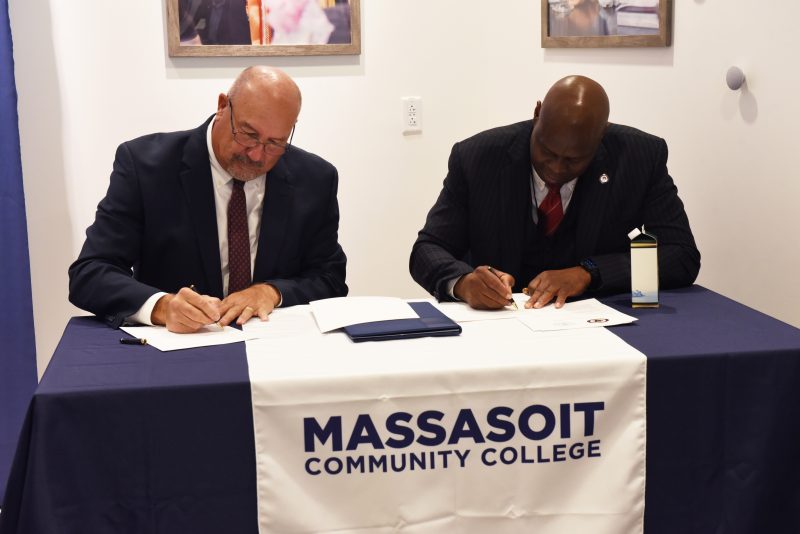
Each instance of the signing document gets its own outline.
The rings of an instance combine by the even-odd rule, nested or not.
[[[505,320],[475,320],[463,323],[461,336],[354,343],[342,332],[321,333],[313,324],[311,305],[275,310],[267,322],[248,321],[244,331],[258,330],[260,338],[246,341],[254,425],[259,532],[307,532],[349,534],[402,532],[412,534],[452,532],[467,534],[535,532],[539,534],[642,534],[645,480],[645,356],[604,328],[534,331],[515,317]]]
[[[632,323],[638,319],[620,312],[594,299],[587,299],[574,302],[566,303],[562,308],[558,309],[551,305],[538,309],[532,309],[522,310],[516,318],[533,331],[565,330],[613,326]]]
[[[393,297],[369,296],[361,297],[341,297],[312,301],[310,305],[317,323],[321,332],[328,332],[350,325],[379,321],[399,319],[410,319],[418,317],[412,308],[407,304],[405,300]]]
[[[521,293],[517,293],[512,296],[519,309],[508,306],[499,310],[477,310],[462,302],[440,302],[435,304],[440,310],[455,321],[460,323],[464,322],[501,319],[516,319],[522,322],[531,329],[536,331],[576,329],[613,326],[632,323],[638,319],[620,312],[594,299],[589,299],[566,303],[562,308],[558,309],[551,305],[538,309],[526,309],[524,305],[530,297]]]
[[[215,325],[208,325],[193,333],[174,333],[169,331],[163,326],[125,326],[120,329],[141,340],[161,351],[169,351],[232,343],[243,341],[255,336],[231,327],[222,327]]]

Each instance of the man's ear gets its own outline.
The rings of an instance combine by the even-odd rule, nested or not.
[[[216,113],[217,117],[219,117],[223,111],[228,105],[228,96],[224,93],[220,93],[218,97],[218,105]]]
[[[541,101],[537,101],[534,112],[534,116],[532,117],[537,120],[540,114],[541,106]]]

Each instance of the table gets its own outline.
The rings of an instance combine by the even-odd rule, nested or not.
[[[73,318],[69,324],[29,408],[10,477],[0,521],[0,533],[173,532],[257,532],[254,446],[247,365],[243,343],[163,354],[148,346],[119,345],[120,333],[91,318]],[[648,425],[645,533],[798,533],[800,527],[800,331],[699,286],[662,293],[660,309],[631,309],[626,295],[602,299],[608,304],[640,319],[635,325],[612,328],[613,332],[648,356]]]

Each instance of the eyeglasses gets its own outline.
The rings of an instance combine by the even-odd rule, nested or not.
[[[240,145],[249,149],[262,145],[265,152],[272,154],[282,154],[290,147],[295,127],[293,125],[288,141],[284,142],[273,139],[269,139],[265,142],[261,142],[257,135],[236,130],[234,126],[233,107],[231,99],[228,97],[228,102],[231,111],[230,116],[233,139]]]

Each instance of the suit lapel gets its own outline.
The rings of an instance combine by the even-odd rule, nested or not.
[[[504,222],[500,226],[503,230],[498,237],[500,244],[500,257],[504,260],[496,262],[505,266],[516,279],[521,275],[522,257],[525,241],[525,231],[528,221],[531,216],[529,209],[531,164],[530,159],[530,139],[532,123],[528,122],[526,127],[522,128],[512,142],[508,150],[507,164],[498,174],[498,186],[501,190],[502,203],[506,208],[498,215]]]
[[[286,162],[288,153],[280,159],[273,169],[267,173],[265,192],[262,210],[261,225],[253,277],[253,281],[262,281],[276,276],[278,272],[278,262],[287,232],[289,226],[288,221],[294,199],[294,188],[292,184],[292,177]]]
[[[604,230],[605,213],[609,203],[612,188],[614,184],[614,171],[605,146],[601,143],[595,156],[587,169],[579,178],[575,193],[577,203],[574,207],[577,211],[578,216],[576,238],[576,254],[579,259],[589,257],[596,248],[599,234]],[[571,203],[569,210],[573,208]]]
[[[195,240],[200,253],[206,286],[197,288],[207,294],[222,297],[222,282],[214,191],[206,138],[206,132],[210,119],[192,134],[185,146],[180,174],[180,181],[188,206],[195,233]],[[197,285],[202,281],[196,281]]]

